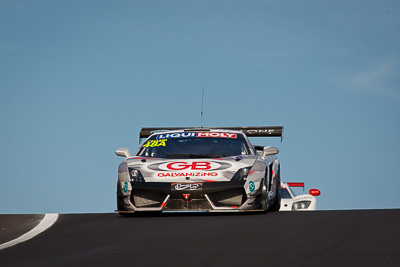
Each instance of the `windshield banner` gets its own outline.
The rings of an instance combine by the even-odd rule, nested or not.
[[[213,132],[184,132],[182,133],[177,133],[163,134],[159,134],[157,137],[157,139],[180,138],[193,137],[207,137],[226,138],[237,138],[237,135],[233,133]]]

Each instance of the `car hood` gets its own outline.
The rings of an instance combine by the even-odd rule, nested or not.
[[[161,158],[152,158],[134,157],[126,160],[127,167],[131,169],[132,168],[140,171],[146,182],[205,182],[230,181],[237,171],[242,168],[253,166],[257,158],[255,155],[246,155],[239,159],[236,157],[212,158],[198,158],[192,159],[185,158],[181,159]]]

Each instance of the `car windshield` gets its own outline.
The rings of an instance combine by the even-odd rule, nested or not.
[[[251,154],[246,141],[242,134],[218,132],[181,132],[179,133],[162,133],[154,135],[145,142],[139,150],[136,155],[145,157],[178,158],[209,158],[243,155]]]
[[[290,194],[286,188],[281,188],[281,193],[280,191],[281,197],[282,198],[286,198],[284,199],[291,198],[292,198]]]

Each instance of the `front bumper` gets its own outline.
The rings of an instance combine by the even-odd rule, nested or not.
[[[261,207],[255,201],[255,196],[247,196],[244,187],[245,181],[213,182],[189,183],[176,183],[154,182],[130,182],[131,190],[123,195],[120,183],[117,186],[117,202],[118,208],[116,211],[120,213],[129,213],[139,211],[241,211],[260,210]]]

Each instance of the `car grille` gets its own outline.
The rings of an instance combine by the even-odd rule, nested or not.
[[[209,202],[205,199],[193,199],[189,201],[187,201],[179,199],[169,199],[164,209],[165,210],[211,210],[212,208]]]
[[[159,207],[163,201],[164,201],[167,196],[166,194],[161,194],[153,192],[142,190],[134,189],[131,195],[131,200],[136,207]]]
[[[245,192],[243,188],[237,188],[235,189],[227,190],[214,193],[208,195],[213,204],[218,207],[229,206],[239,206],[244,203],[245,199],[246,201],[246,196]]]

